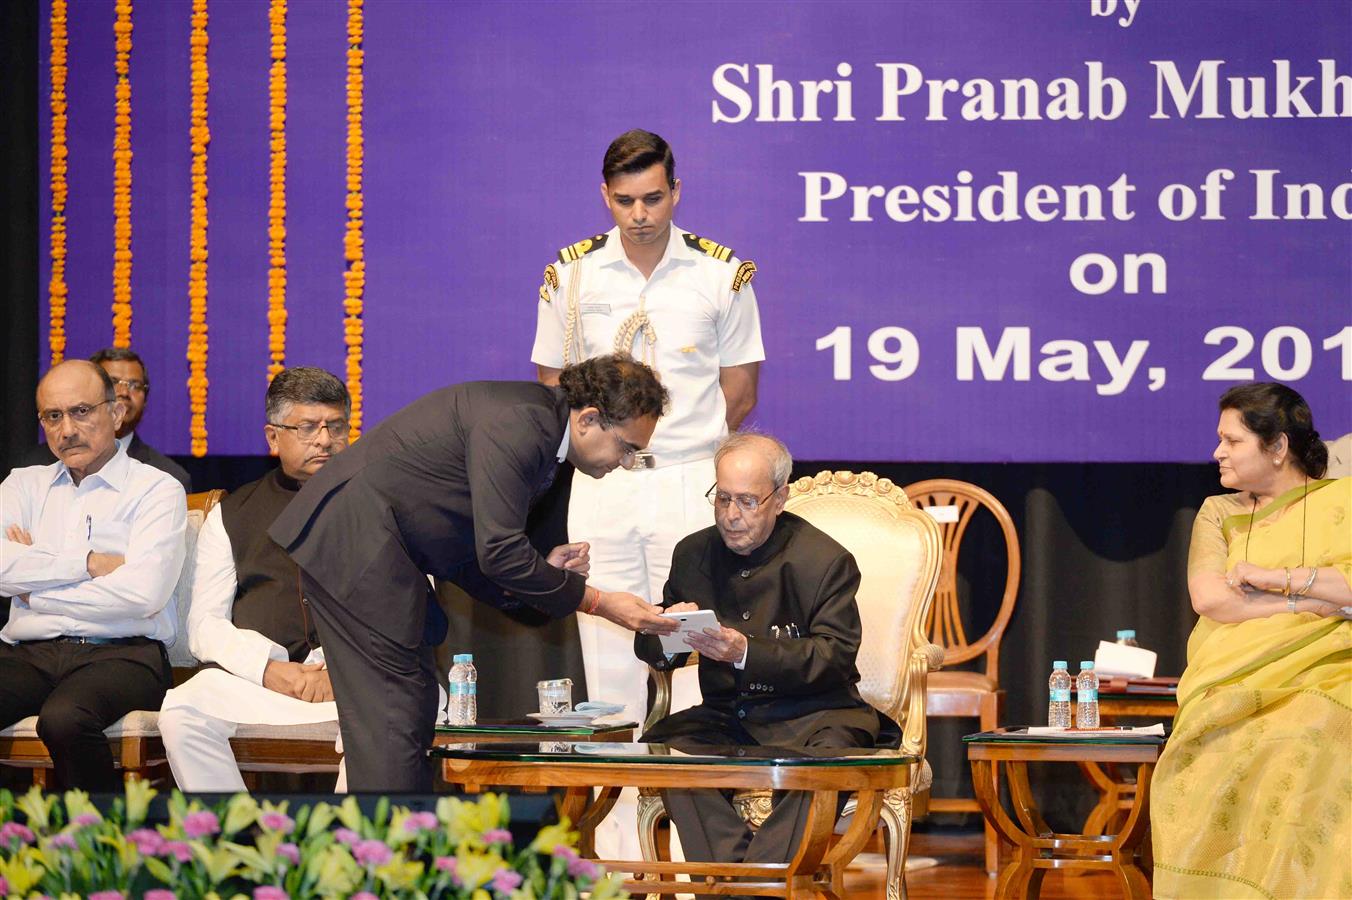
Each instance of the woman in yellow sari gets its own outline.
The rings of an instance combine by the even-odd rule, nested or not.
[[[1352,611],[1352,479],[1323,480],[1328,454],[1312,425],[1309,408],[1297,392],[1278,384],[1253,384],[1230,389],[1222,398],[1216,457],[1222,485],[1239,492],[1207,498],[1198,513],[1189,550],[1189,588],[1194,609],[1201,617],[1188,642],[1188,664],[1178,690],[1179,711],[1151,788],[1156,898],[1352,898]]]

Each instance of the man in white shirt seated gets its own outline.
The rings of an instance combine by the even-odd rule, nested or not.
[[[293,725],[337,721],[337,711],[313,620],[301,591],[298,567],[266,534],[269,527],[309,477],[348,445],[351,404],[347,389],[337,377],[317,367],[293,367],[278,373],[267,390],[264,432],[271,454],[279,458],[279,468],[231,493],[209,513],[198,538],[188,625],[189,646],[195,657],[211,666],[166,695],[158,724],[173,774],[180,789],[195,792],[234,792],[245,787],[229,742],[240,724]]]
[[[37,731],[53,759],[56,788],[114,792],[122,788],[104,730],[133,709],[157,709],[172,679],[165,645],[174,641],[176,617],[171,597],[183,563],[186,510],[184,489],[172,476],[129,457],[114,436],[126,412],[109,375],[93,362],[74,360],[55,365],[37,385],[39,419],[58,462],[13,470],[0,486],[0,593],[14,596],[8,622],[0,633],[0,728],[37,714]]]

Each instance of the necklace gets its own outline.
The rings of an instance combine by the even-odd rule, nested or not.
[[[1300,567],[1305,567],[1305,542],[1307,515],[1307,505],[1305,501],[1308,494],[1308,476],[1306,476],[1301,501],[1302,517]],[[1246,534],[1244,560],[1248,563],[1249,555],[1249,547],[1252,535],[1258,500],[1257,495],[1253,495],[1253,504],[1251,510],[1249,528]]]

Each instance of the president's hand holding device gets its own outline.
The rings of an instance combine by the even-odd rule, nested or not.
[[[666,653],[686,653],[692,650],[686,639],[687,634],[702,632],[705,628],[718,629],[720,626],[715,613],[711,610],[700,609],[670,613],[663,613],[663,618],[674,619],[680,623],[678,630],[670,634],[660,636],[662,649]]]

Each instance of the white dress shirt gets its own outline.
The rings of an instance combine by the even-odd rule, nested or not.
[[[16,524],[31,534],[33,545],[11,542],[0,533],[0,593],[13,596],[9,620],[0,635],[8,643],[65,636],[112,637],[146,636],[170,644],[175,640],[176,618],[173,595],[185,554],[186,503],[184,489],[173,477],[129,457],[120,444],[116,453],[98,472],[85,476],[77,487],[63,462],[15,469],[0,485],[0,529]],[[107,575],[92,579],[86,567],[89,552],[122,554],[126,563]]]
[[[726,404],[720,385],[720,369],[764,360],[756,297],[749,283],[734,292],[731,285],[741,262],[735,257],[723,262],[687,245],[683,231],[673,224],[665,254],[648,279],[625,256],[618,227],[611,229],[604,246],[567,265],[554,264],[560,281],[557,290],[547,290],[550,302],[540,299],[532,362],[552,368],[561,368],[570,281],[581,273],[579,312],[583,341],[572,362],[610,353],[620,326],[643,305],[657,335],[651,361],[671,395],[671,410],[660,418],[649,447],[658,467],[712,456],[716,443],[727,433]],[[628,350],[636,359],[645,359],[644,337],[640,336]]]

